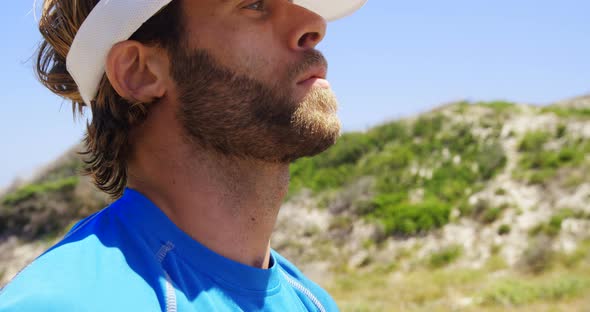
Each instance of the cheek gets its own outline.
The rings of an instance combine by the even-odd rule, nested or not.
[[[234,43],[225,56],[230,58],[232,63],[230,66],[235,69],[238,73],[263,81],[270,84],[282,80],[285,75],[287,62],[285,58],[281,56],[280,49],[267,40],[256,41],[257,38],[243,40],[243,38]]]
[[[218,52],[221,57],[220,62],[240,74],[260,79],[268,83],[272,82],[277,80],[277,75],[281,75],[284,71],[287,63],[286,58],[285,47],[281,46],[280,42],[273,32],[272,27],[241,27],[241,29],[235,29],[236,26],[225,26],[222,32],[226,35],[217,37],[226,39],[219,40],[217,45],[218,51],[211,51],[214,53]]]
[[[191,40],[192,47],[198,49],[205,49],[214,56],[217,62],[238,74],[253,78],[270,85],[280,83],[285,80],[288,64],[288,53],[286,47],[281,44],[280,36],[273,30],[274,28],[267,24],[251,24],[236,22],[226,22],[222,19],[217,19],[201,28],[193,33]]]

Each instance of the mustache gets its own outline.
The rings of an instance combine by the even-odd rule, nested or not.
[[[295,79],[310,69],[310,68],[319,66],[323,67],[328,68],[328,63],[325,57],[320,51],[316,50],[306,50],[303,55],[302,60],[296,63],[292,64],[288,66],[288,76],[289,80]]]

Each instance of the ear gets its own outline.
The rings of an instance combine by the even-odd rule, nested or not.
[[[110,83],[118,94],[130,102],[151,103],[154,99],[163,97],[166,93],[167,89],[168,73],[168,61],[165,53],[160,52],[157,48],[146,46],[139,42],[131,40],[127,40],[116,44],[112,47],[107,57],[105,70]]]

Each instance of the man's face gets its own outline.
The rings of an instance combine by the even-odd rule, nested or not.
[[[315,155],[332,145],[339,134],[340,124],[336,114],[337,105],[336,100],[327,82],[321,78],[325,76],[327,64],[322,55],[313,48],[323,37],[326,25],[321,17],[286,0],[252,1],[232,0],[183,1],[185,39],[178,48],[169,52],[171,63],[171,74],[176,83],[179,106],[177,114],[189,140],[203,148],[212,148],[226,155],[276,162],[289,162],[303,156]]]

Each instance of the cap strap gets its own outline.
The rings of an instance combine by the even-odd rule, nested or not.
[[[96,96],[101,79],[104,74],[107,55],[114,44],[128,39],[150,18],[173,0],[100,0],[92,10],[83,23],[77,33],[69,50],[66,60],[66,66],[68,71],[73,78],[84,101],[88,106]]]

